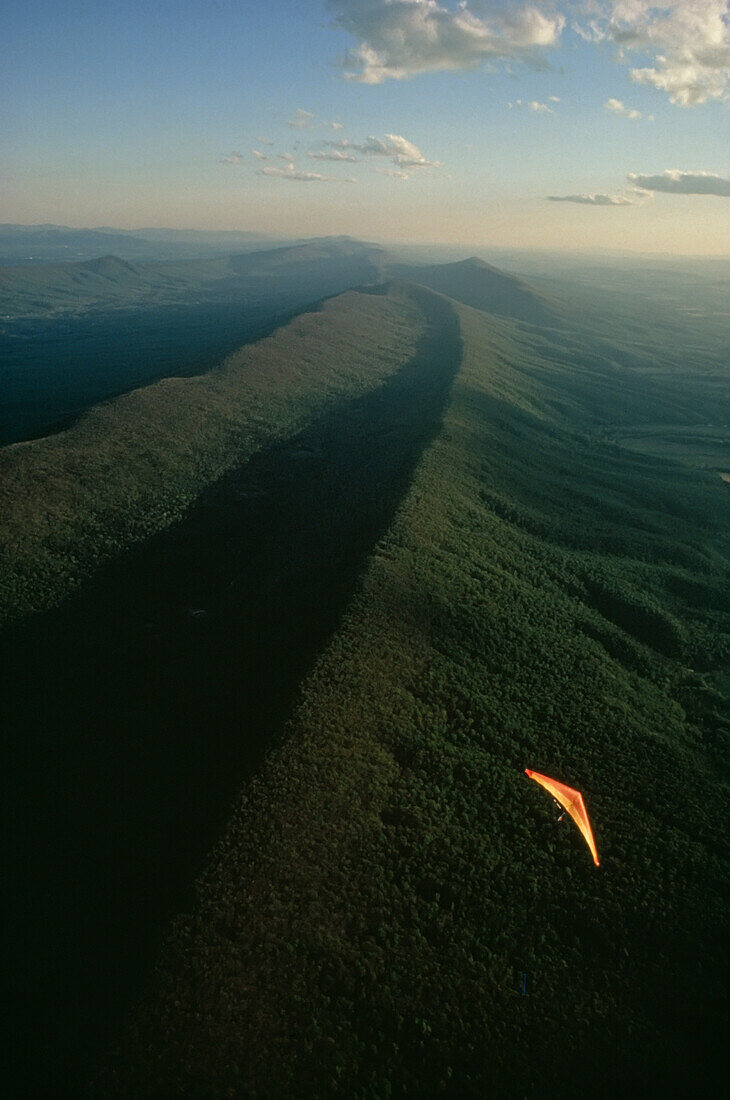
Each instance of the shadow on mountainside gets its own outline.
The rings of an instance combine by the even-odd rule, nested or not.
[[[25,1093],[68,1091],[147,980],[157,947],[172,915],[191,901],[190,886],[225,821],[235,794],[271,746],[291,709],[298,685],[337,626],[368,555],[391,523],[423,450],[436,433],[461,353],[458,321],[449,303],[416,289],[431,321],[414,357],[377,391],[333,407],[300,434],[259,453],[204,494],[183,522],[110,565],[80,594],[0,640],[0,665],[13,776],[10,786],[14,835],[12,941],[16,953],[13,989],[15,1044]]]

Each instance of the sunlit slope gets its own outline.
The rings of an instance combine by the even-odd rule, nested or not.
[[[102,562],[176,522],[204,488],[259,449],[299,430],[311,417],[339,400],[377,386],[410,358],[427,322],[412,296],[396,289],[390,296],[349,293],[327,303],[320,311],[303,315],[272,336],[233,354],[221,368],[193,379],[167,379],[91,409],[72,428],[57,435],[0,449],[0,622],[54,605],[91,575]]]
[[[712,685],[728,665],[727,623],[730,562],[725,544],[730,501],[722,486],[664,463],[637,458],[573,432],[546,399],[577,405],[566,378],[493,320],[460,308],[464,356],[440,434],[429,447],[389,534],[380,543],[340,629],[305,685],[287,742],[244,796],[203,880],[197,910],[179,922],[165,957],[163,980],[127,1038],[124,1052],[96,1081],[101,1093],[268,1096],[385,1095],[614,1096],[629,1086],[688,1095],[712,1082],[721,1064],[725,1032],[726,855],[720,823],[727,819],[726,761],[727,701]],[[529,766],[583,791],[602,862],[596,870],[578,830],[557,822],[548,800],[522,773]]]
[[[727,320],[718,295],[709,299],[702,340],[696,325],[677,304],[671,314],[666,303],[658,304],[655,288],[644,279],[629,284],[622,298],[606,302],[599,288],[577,284],[569,295],[559,283],[538,279],[534,285],[475,258],[455,263],[419,267],[404,265],[394,268],[402,277],[423,284],[504,324],[491,324],[491,339],[513,333],[520,343],[504,349],[511,366],[529,370],[541,384],[540,399],[546,412],[558,412],[567,424],[621,439],[636,434],[656,438],[674,431],[720,436],[727,447],[727,426],[730,419],[730,391],[727,385]],[[724,342],[716,335],[714,327],[726,334]],[[642,318],[643,327],[637,328],[636,313]],[[508,322],[518,322],[518,331]]]

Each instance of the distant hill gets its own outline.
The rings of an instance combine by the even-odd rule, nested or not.
[[[547,298],[516,277],[474,258],[452,263],[420,266],[394,263],[385,249],[345,237],[315,239],[290,245],[207,258],[148,263],[108,252],[89,260],[68,263],[34,264],[0,267],[0,318],[7,320],[84,312],[93,309],[112,309],[182,303],[200,295],[208,299],[252,293],[258,298],[290,292],[314,300],[355,286],[381,282],[394,277],[422,285],[479,310],[534,325],[551,326],[560,323],[561,314]]]
[[[0,228],[0,264],[10,265],[65,262],[89,259],[112,252],[131,259],[151,259],[150,245],[141,238],[121,230],[77,229],[51,225],[25,226],[2,224]]]
[[[333,239],[210,258],[149,263],[127,259],[107,253],[92,259],[66,263],[34,264],[0,267],[0,318],[6,321],[25,317],[44,317],[68,313],[82,313],[91,309],[114,309],[186,302],[200,295],[210,299],[254,294],[258,300],[268,295],[294,294],[298,299],[310,301],[380,279],[382,249],[357,242]]]
[[[119,308],[172,300],[225,276],[227,266],[215,260],[185,261],[161,264],[137,263],[108,253],[99,257],[80,261],[0,267],[0,315],[5,321],[23,317],[43,317],[66,313],[81,313],[93,308]]]
[[[109,253],[113,253],[127,259],[147,261],[166,259],[199,258],[260,247],[276,239],[269,235],[238,231],[200,231],[148,228],[131,231],[107,227],[77,229],[49,224],[37,225],[21,225],[5,223],[0,225],[0,264],[12,265],[34,263],[49,263],[90,259]]]
[[[521,280],[474,257],[457,262],[422,266],[399,264],[389,266],[390,273],[426,286],[473,308],[535,325],[551,326],[560,322],[559,314],[546,299]]]

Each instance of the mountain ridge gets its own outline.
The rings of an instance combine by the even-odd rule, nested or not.
[[[699,416],[708,403],[701,377],[673,385],[597,357],[575,331],[540,330],[397,279],[341,293],[203,375],[160,381],[88,411],[66,433],[0,450],[6,716],[20,773],[5,801],[29,849],[13,848],[18,957],[29,963],[15,990],[29,1004],[34,1072],[56,1074],[74,1049],[86,1082],[99,1028],[152,971],[151,941],[182,907],[165,946],[161,976],[93,1082],[98,1095],[427,1095],[435,1080],[460,1097],[564,1094],[566,1075],[591,1095],[611,1097],[627,1086],[696,1088],[718,1068],[723,1046],[723,905],[716,824],[726,813],[724,738],[727,727],[730,494],[710,473],[626,451],[600,434],[615,413],[638,422],[654,416],[664,384],[664,417]],[[558,828],[524,780],[527,765],[584,791],[603,864],[597,873],[575,833]],[[185,892],[238,789],[238,802],[191,900]],[[662,953],[655,939],[668,920],[674,930]],[[568,1042],[563,1029],[566,1002],[574,1018]]]
[[[305,680],[283,739],[238,805],[199,882],[197,902],[170,932],[161,979],[95,1080],[99,1095],[159,1094],[426,1095],[436,1081],[444,1093],[467,1097],[565,1095],[567,1078],[592,1095],[609,1098],[629,1084],[670,1094],[709,1084],[722,1066],[724,917],[716,824],[727,806],[721,740],[730,703],[708,677],[730,661],[730,642],[713,609],[728,606],[727,496],[707,475],[629,453],[580,432],[574,413],[589,391],[574,386],[565,364],[539,358],[526,331],[463,304],[456,307],[462,352],[438,433],[424,452],[391,527],[375,548],[339,627]],[[602,857],[598,873],[575,830],[563,831],[523,777],[528,765],[584,791]],[[620,393],[624,378],[607,376],[601,383]],[[569,1037],[564,1032],[565,1002],[572,1006]],[[675,813],[678,787],[689,813]],[[668,923],[674,932],[656,951]]]
[[[479,310],[542,327],[553,327],[562,323],[560,312],[550,302],[521,279],[489,264],[475,256],[450,263],[425,265],[393,264],[389,269],[392,274],[404,277]]]
[[[284,246],[197,260],[161,261],[149,263],[130,260],[108,253],[95,259],[16,267],[0,267],[0,314],[5,321],[77,314],[92,310],[148,307],[165,303],[183,303],[186,296],[196,292],[212,297],[258,290],[252,280],[270,280],[257,288],[261,294],[277,289],[282,279],[307,278],[323,296],[355,286],[398,278],[422,285],[480,310],[536,325],[559,324],[560,317],[547,300],[521,279],[473,257],[452,263],[421,266],[395,263],[384,248],[344,237],[314,239]],[[328,284],[326,274],[328,266],[333,273]]]

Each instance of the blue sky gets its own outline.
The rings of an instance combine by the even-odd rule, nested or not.
[[[109,7],[93,2],[6,1],[0,60],[2,71],[2,221],[245,229],[290,235],[347,233],[371,239],[527,247],[607,248],[706,253],[730,251],[730,19],[727,0],[571,0],[537,4],[439,0],[150,0]]]

